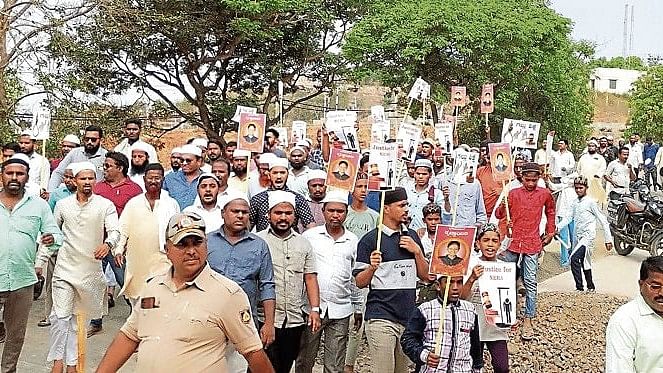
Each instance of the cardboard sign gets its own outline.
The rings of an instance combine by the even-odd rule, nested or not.
[[[474,244],[474,240],[476,232],[476,227],[453,227],[439,224],[436,228],[436,232],[433,251],[430,262],[429,271],[430,274],[451,276],[464,276],[467,271],[467,269]]]
[[[549,165],[552,157],[553,148],[553,144],[555,133],[555,131],[549,131],[546,138],[546,147],[545,152],[546,150],[546,156],[547,162]]]
[[[388,120],[386,119],[385,110],[383,106],[379,105],[374,105],[376,106],[371,106],[371,116],[374,122],[380,122]]]
[[[247,113],[256,114],[257,112],[257,108],[238,105],[236,108],[236,111],[234,115],[231,119],[231,120],[235,122],[239,122],[240,120],[240,115],[243,113]]]
[[[470,174],[474,178],[476,178],[476,174],[480,153],[470,152],[461,151],[456,153],[454,160],[453,170],[452,177],[452,181],[457,184],[463,184],[467,182],[467,178]]]
[[[498,183],[507,182],[511,180],[513,172],[510,144],[506,143],[490,143],[489,146],[490,163],[492,170],[493,179]]]
[[[510,119],[504,118],[501,142],[510,144],[512,149],[515,148],[537,149],[537,145],[540,128],[540,123]]]
[[[241,113],[239,121],[237,147],[238,149],[247,150],[252,152],[263,153],[266,116],[265,114],[261,114]]]
[[[353,111],[331,111],[326,114],[325,126],[330,136],[330,141],[337,141],[341,143],[344,149],[352,150],[358,152],[360,151],[359,143],[359,139],[357,135],[355,124],[357,119],[357,113]]]
[[[480,112],[484,114],[488,113],[492,113],[494,110],[494,89],[493,84],[484,84],[482,88],[480,110]]]
[[[396,186],[397,181],[398,147],[396,143],[372,143],[370,149],[368,167],[368,190],[379,190],[392,189]]]
[[[360,153],[341,149],[332,149],[331,151],[328,172],[327,174],[326,185],[330,187],[341,189],[351,192],[354,188],[355,183],[360,161],[361,155]]]
[[[307,123],[304,121],[298,121],[298,120],[292,122],[292,136],[291,141],[294,145],[297,141],[302,140],[304,140],[307,136],[306,137],[307,131]]]
[[[434,134],[435,138],[439,143],[444,152],[449,155],[453,149],[453,129],[454,125],[453,121],[448,122],[436,123],[434,129]]]
[[[390,138],[391,128],[389,121],[377,121],[372,124],[371,129],[371,143],[384,143]]]
[[[270,127],[272,128],[278,132],[279,136],[278,141],[279,139],[279,144],[278,144],[280,148],[287,148],[289,143],[288,140],[288,129],[285,127]]]
[[[417,78],[408,94],[408,98],[417,100],[422,101],[430,98],[430,84],[429,84],[421,78]]]
[[[466,87],[464,86],[452,86],[451,89],[451,105],[454,107],[464,107],[466,104]]]
[[[49,138],[50,134],[51,115],[49,110],[45,108],[41,107],[33,110],[32,121],[30,131],[36,140],[44,140]]]
[[[398,130],[396,138],[396,142],[402,147],[403,153],[403,158],[413,162],[415,161],[417,148],[418,145],[421,140],[421,128],[415,125],[410,124],[406,123],[401,123]]]
[[[494,261],[481,261],[480,263],[484,269],[484,273],[479,279],[479,289],[485,316],[487,323],[501,327],[509,327],[516,322],[516,267],[515,263],[511,263]]]

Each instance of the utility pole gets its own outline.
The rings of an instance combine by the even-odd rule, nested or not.
[[[622,53],[622,57],[625,58],[627,57],[628,37],[628,4],[625,4],[624,10],[623,27],[623,42]]]

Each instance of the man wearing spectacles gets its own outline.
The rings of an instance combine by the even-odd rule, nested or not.
[[[188,144],[180,147],[181,157],[181,167],[177,172],[172,172],[165,176],[163,187],[178,203],[181,210],[193,204],[197,195],[197,187],[199,178],[201,174],[200,168],[203,163],[202,152],[200,148],[194,145]]]
[[[83,146],[72,149],[64,158],[53,172],[48,185],[48,190],[52,191],[58,188],[63,181],[64,170],[72,163],[88,161],[95,165],[96,180],[99,181],[103,179],[103,165],[107,151],[101,145],[103,138],[103,129],[95,125],[90,125],[84,129]]]
[[[661,336],[663,336],[663,256],[651,256],[641,263],[639,284],[640,293],[635,299],[620,307],[612,316],[609,321],[606,332],[606,373],[641,372],[663,372],[663,349],[661,349]]]

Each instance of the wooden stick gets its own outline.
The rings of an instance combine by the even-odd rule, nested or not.
[[[43,191],[44,190],[46,189],[48,185],[46,183],[46,177],[44,176],[48,176],[50,172],[50,164],[47,163],[47,164],[49,168],[46,170],[43,169],[43,164],[42,166],[40,178],[40,187]],[[42,140],[42,155],[45,159],[46,157],[46,153],[47,139],[43,139],[45,140]]]
[[[408,105],[406,109],[406,111],[401,121],[401,123],[405,123],[405,121],[406,119],[414,99],[410,98]]]
[[[451,276],[447,276],[447,278],[443,300],[442,308],[440,311],[438,331],[436,336],[435,349],[434,351],[435,355],[440,356],[441,349],[444,330],[445,319],[446,313],[447,299],[449,292]]]
[[[504,196],[505,204],[505,208],[507,219],[507,224],[508,236],[511,237],[512,232],[508,225],[511,221],[510,212],[508,204],[508,198],[509,190],[507,190],[507,186],[505,181],[504,180],[502,181],[503,187],[503,191],[505,191],[505,198]]]
[[[385,193],[382,191],[380,191],[380,200],[381,198],[380,207],[380,211],[378,221],[377,237],[376,250],[381,253],[381,237],[383,220],[384,208]]]
[[[76,314],[77,330],[77,341],[78,347],[77,356],[78,360],[76,368],[77,373],[84,373],[86,368],[85,366],[86,352],[86,341],[87,337],[86,324],[85,314],[81,312]]]

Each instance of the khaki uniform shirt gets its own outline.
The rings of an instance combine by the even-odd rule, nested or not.
[[[304,278],[304,274],[317,273],[314,253],[310,243],[307,239],[292,230],[288,236],[282,239],[272,233],[272,229],[268,228],[256,234],[266,242],[267,242],[272,259],[276,289],[275,328],[289,328],[304,325],[306,321],[303,314],[304,308],[307,304]],[[263,309],[259,307],[258,314],[259,321],[264,321]]]
[[[239,353],[244,354],[262,349],[262,344],[252,319],[248,298],[238,285],[221,275],[216,273],[207,264],[202,272],[192,281],[178,290],[172,280],[172,268],[165,273],[151,279],[143,290],[141,298],[121,330],[131,340],[139,342],[136,371],[141,372],[224,372],[228,370],[225,355],[226,344],[233,343]]]

